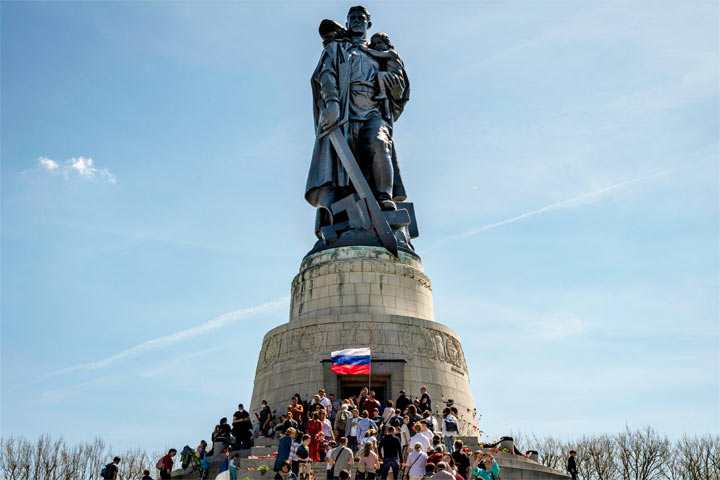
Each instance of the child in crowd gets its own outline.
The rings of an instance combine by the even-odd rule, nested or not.
[[[299,468],[299,474],[298,476],[300,480],[308,480],[311,472],[311,464],[312,460],[310,457],[310,449],[309,447],[311,439],[310,435],[304,434],[302,437],[302,444],[297,448],[296,457]]]
[[[297,476],[292,472],[291,463],[288,459],[282,463],[279,471],[275,474],[274,480],[297,480]]]
[[[328,442],[322,432],[319,432],[316,437],[317,439],[317,461],[323,461],[326,457],[328,446]]]
[[[372,429],[368,430],[365,434],[365,436],[361,441],[360,446],[363,448],[365,444],[369,442],[374,444],[377,445],[377,443],[376,430]]]
[[[229,463],[229,467],[230,477],[231,480],[237,480],[237,472],[239,465],[239,454],[234,454],[232,458]]]
[[[208,476],[209,468],[209,460],[207,456],[203,456],[201,461],[200,468],[200,479],[198,480],[207,480]]]
[[[329,441],[327,450],[325,458],[327,465],[326,471],[327,469],[326,476],[327,480],[333,480],[334,474],[334,470],[333,466],[331,462],[332,451],[337,445],[335,441]]]
[[[207,442],[203,439],[198,446],[196,450],[198,455],[201,460],[207,455]]]
[[[291,462],[291,468],[296,477],[299,473],[299,464],[297,456],[297,452],[302,443],[303,432],[298,431],[295,437],[291,446],[291,450],[289,459]]]

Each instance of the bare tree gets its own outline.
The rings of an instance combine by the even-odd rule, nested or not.
[[[531,448],[536,449],[533,444],[533,438],[529,437],[520,431],[511,431],[509,435],[513,438],[515,447],[519,450],[524,453]]]
[[[541,461],[542,464],[551,468],[565,471],[565,468],[563,454],[563,447],[560,441],[554,437],[549,436],[538,439],[536,438],[534,442],[540,455]]]
[[[29,451],[29,445],[25,439],[16,437],[0,439],[0,473],[3,479],[12,480],[25,480],[28,478],[29,466],[29,459],[27,455],[23,453]]]
[[[636,431],[627,429],[619,434],[586,436],[576,441],[561,441],[554,437],[528,437],[518,433],[513,435],[519,445],[534,447],[541,455],[541,462],[548,467],[565,471],[570,450],[576,450],[580,480],[720,480],[720,435],[686,436],[671,444],[665,437],[661,437],[650,427]],[[140,448],[129,449],[119,453],[111,451],[100,438],[70,446],[61,438],[54,441],[49,435],[42,435],[34,443],[22,437],[0,438],[0,480],[97,480],[103,467],[111,462],[114,454],[121,457],[117,480],[140,480],[144,469],[153,471],[157,461],[165,452],[148,453]]]
[[[673,479],[696,480],[718,480],[720,477],[720,436],[705,435],[701,437],[689,437],[685,434],[677,443],[674,449],[674,452],[671,471]]]
[[[123,460],[121,463],[118,475],[118,480],[139,480],[142,478],[144,469],[152,470],[150,456],[142,449],[137,448],[135,449],[126,450],[121,456]]]
[[[661,479],[664,475],[664,462],[670,453],[670,445],[667,438],[662,438],[649,426],[642,430],[632,431],[628,428],[623,432],[617,435],[615,441],[617,450],[620,479],[625,480],[652,480]]]
[[[616,443],[609,435],[603,435],[588,437],[583,437],[578,444],[577,450],[583,454],[583,468],[584,478],[591,480],[615,480],[619,478],[619,473],[616,458]]]
[[[98,477],[109,456],[104,442],[98,438],[92,441],[79,444],[69,447],[62,438],[53,441],[48,435],[42,435],[36,442],[31,442],[21,437],[0,438],[0,478],[4,480],[69,480],[90,479]]]

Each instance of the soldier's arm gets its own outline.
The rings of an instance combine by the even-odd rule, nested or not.
[[[358,47],[358,48],[368,54],[374,58],[382,60],[392,60],[397,58],[397,54],[394,50],[382,51],[371,49],[362,45]]]
[[[334,49],[327,48],[323,53],[318,79],[320,86],[320,95],[324,104],[321,112],[319,121],[323,129],[328,129],[337,123],[340,118],[340,100],[336,67],[334,60]]]
[[[326,107],[329,102],[340,102],[337,74],[333,57],[331,54],[332,50],[326,49],[323,53],[322,65],[319,74],[320,92]]]

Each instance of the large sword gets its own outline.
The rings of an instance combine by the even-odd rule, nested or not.
[[[341,133],[339,128],[335,127],[329,134],[330,140],[343,166],[347,172],[353,185],[359,196],[365,200],[371,219],[373,225],[378,235],[383,246],[395,256],[398,257],[398,249],[397,240],[393,233],[391,228],[371,190],[348,144],[346,139]]]

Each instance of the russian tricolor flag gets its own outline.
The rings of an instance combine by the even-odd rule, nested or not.
[[[370,367],[371,349],[369,348],[363,348],[347,349],[331,352],[332,362],[332,372],[340,374],[370,374]]]
[[[230,480],[229,463],[228,459],[229,457],[229,452],[227,452],[226,457],[218,472],[218,474],[215,479],[216,480]]]

